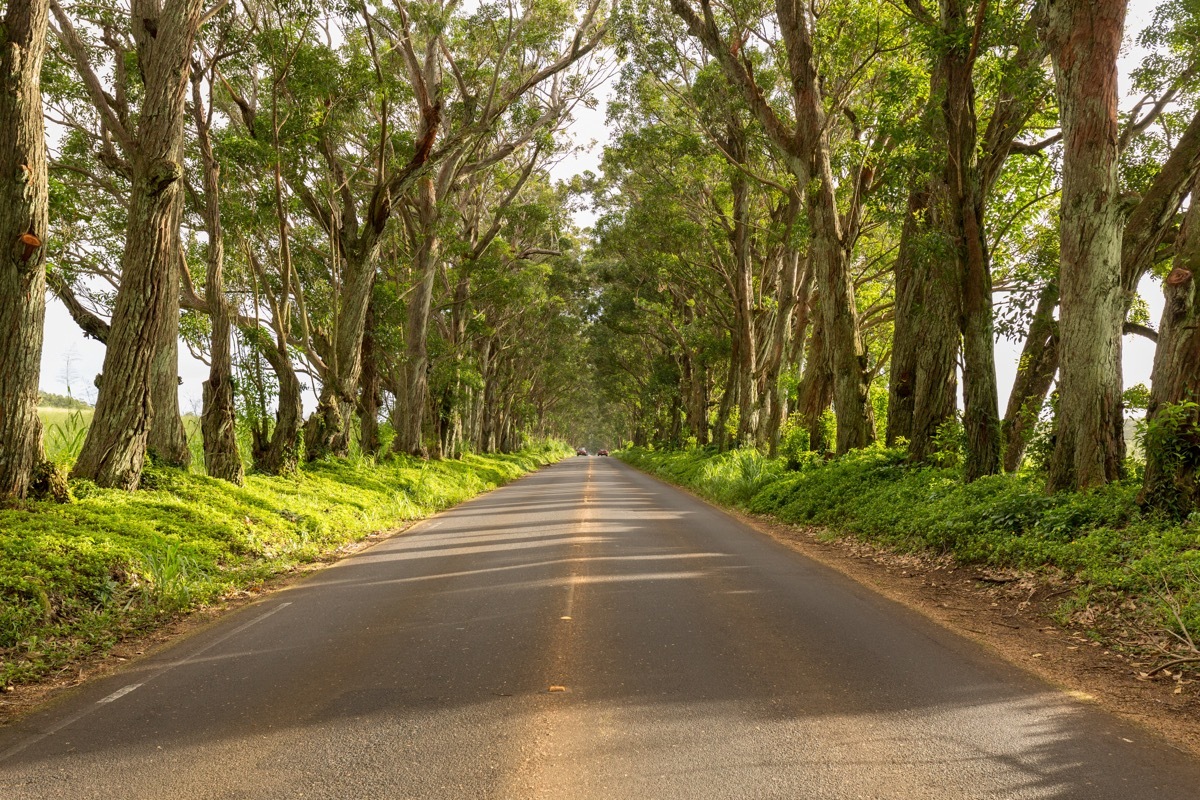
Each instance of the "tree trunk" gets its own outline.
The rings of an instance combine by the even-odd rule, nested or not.
[[[1121,404],[1121,344],[1123,300],[1121,290],[1122,221],[1119,198],[1118,169],[1117,59],[1120,54],[1127,0],[1060,0],[1049,6],[1047,34],[1057,82],[1064,143],[1061,219],[1060,309],[1061,359],[1056,440],[1047,487],[1052,491],[1087,488],[1108,483],[1121,475],[1124,450]]]
[[[162,339],[158,344],[152,367],[152,403],[153,413],[146,447],[160,462],[184,470],[191,464],[191,454],[180,412],[178,392],[181,380],[178,374],[178,322],[180,311],[179,292],[182,276],[182,244],[179,239],[179,217],[174,223],[176,254],[170,282],[177,288],[167,300],[166,319],[174,322],[161,328]]]
[[[203,406],[201,425],[206,471],[210,476],[239,485],[244,484],[244,471],[237,440],[235,397],[233,379],[230,309],[223,289],[224,239],[220,206],[220,165],[213,153],[207,116],[205,110],[199,81],[193,80],[193,115],[196,125],[204,191],[204,216],[207,235],[207,273],[205,283],[205,299],[211,319],[210,373],[202,388]]]
[[[396,429],[394,451],[423,457],[426,453],[422,435],[422,426],[428,400],[428,365],[427,342],[434,284],[440,252],[440,240],[437,233],[438,214],[436,190],[433,178],[427,175],[418,180],[418,217],[422,234],[415,258],[416,280],[409,299],[405,324],[405,354],[403,366],[403,402],[398,398],[397,405],[401,412]]]
[[[1164,283],[1165,304],[1160,326],[1152,378],[1152,391],[1147,416],[1149,435],[1146,450],[1146,467],[1140,501],[1155,509],[1183,519],[1200,508],[1200,405],[1200,304],[1200,294],[1196,287],[1196,276],[1200,268],[1200,186],[1200,180],[1192,186],[1190,206],[1175,244],[1174,268]]]
[[[952,255],[935,249],[925,264],[918,310],[921,325],[913,378],[913,418],[909,454],[912,461],[926,462],[937,449],[937,434],[943,425],[954,418],[957,410],[957,362],[960,338],[958,322],[961,303],[959,275]]]
[[[718,410],[714,434],[714,441],[719,451],[723,452],[729,448],[728,421],[736,399],[740,385],[738,380],[740,356],[740,338],[735,332],[731,332],[731,348],[728,369],[728,373]]]
[[[735,167],[746,161],[746,133],[736,114],[731,114],[727,129],[726,151],[730,160],[735,164],[730,181],[732,200],[732,233],[730,240],[734,268],[733,286],[734,315],[736,328],[733,334],[737,340],[736,374],[730,376],[730,380],[737,383],[738,420],[735,447],[750,446],[753,442],[753,433],[757,427],[758,401],[755,380],[757,369],[757,344],[755,335],[753,266],[750,250],[750,188],[743,172]]]
[[[966,444],[964,475],[968,482],[1000,471],[1000,426],[995,365],[990,262],[983,225],[984,193],[978,158],[978,139],[973,73],[987,5],[981,5],[975,24],[968,22],[965,5],[959,0],[942,0],[943,30],[954,44],[942,53],[947,86],[944,111],[947,151],[944,181],[949,201],[943,221],[956,262],[961,293],[960,322],[963,349],[964,425]]]
[[[962,235],[954,157],[950,127],[964,111],[953,108],[950,73],[955,60],[948,52],[941,52],[930,75],[930,96],[922,123],[929,141],[927,157],[931,163],[940,163],[943,169],[915,179],[925,184],[911,194],[909,202],[910,215],[901,233],[909,239],[901,242],[903,269],[909,273],[902,293],[898,293],[897,319],[903,313],[913,317],[904,324],[904,336],[895,343],[892,369],[899,367],[904,381],[893,382],[898,392],[902,389],[910,394],[909,458],[915,462],[927,462],[938,450],[937,434],[957,413],[957,371],[961,340],[963,273],[958,257]],[[943,3],[943,13],[953,10]]]
[[[48,0],[9,0],[0,34],[0,179],[4,188],[0,192],[0,500],[26,497],[36,467],[43,457],[41,420],[37,414],[46,289],[45,261],[48,233],[48,181],[40,77],[48,27]]]
[[[797,408],[802,423],[809,432],[809,449],[815,452],[824,452],[829,449],[831,443],[826,441],[821,421],[822,416],[833,400],[833,378],[825,343],[825,337],[822,324],[815,325],[811,338],[803,376],[799,389]]]
[[[254,456],[255,468],[264,473],[276,475],[292,472],[297,468],[300,452],[300,431],[302,416],[301,386],[289,358],[286,347],[277,347],[267,343],[261,350],[276,376],[278,389],[276,420],[268,442],[257,441]]]
[[[787,415],[787,395],[779,389],[779,378],[784,366],[784,354],[791,350],[789,341],[795,327],[793,323],[793,310],[798,307],[806,314],[811,287],[811,273],[806,264],[802,268],[800,254],[788,251],[782,257],[777,308],[770,340],[763,365],[764,387],[763,395],[769,403],[764,429],[760,438],[767,446],[769,456],[773,458],[777,453],[781,426]],[[801,269],[805,270],[803,276],[798,275]]]
[[[889,378],[889,399],[886,442],[890,448],[902,440],[912,441],[918,352],[925,333],[923,323],[925,273],[919,269],[918,259],[923,239],[927,239],[930,227],[929,212],[930,199],[928,187],[920,174],[914,174],[915,187],[910,192],[905,219],[902,226],[898,253],[894,268],[895,282],[895,306],[893,344]]]
[[[1051,282],[1042,291],[1018,365],[1018,369],[1002,425],[1002,432],[1005,443],[1004,456],[1004,469],[1010,473],[1019,469],[1038,420],[1040,412],[1059,366],[1057,325],[1053,317],[1058,301],[1057,285]]]
[[[837,424],[836,453],[840,455],[852,450],[866,447],[874,441],[873,411],[868,398],[867,357],[859,329],[852,282],[838,224],[838,211],[827,147],[821,149],[818,161],[821,181],[810,193],[810,223],[814,232],[810,245],[822,297],[821,309],[833,379],[833,401]]]
[[[378,369],[376,346],[374,335],[374,309],[369,309],[361,350],[361,385],[358,403],[358,410],[360,421],[360,449],[363,454],[372,455],[378,452],[380,448],[378,416],[382,404],[381,389],[381,381]]]
[[[121,261],[121,284],[117,294],[95,413],[72,475],[93,480],[101,486],[134,489],[140,480],[154,408],[152,399],[154,364],[163,342],[176,336],[178,316],[171,316],[172,302],[178,303],[179,284],[171,279],[177,276],[179,205],[182,201],[184,103],[190,67],[190,58],[201,10],[200,0],[169,0],[161,7],[147,0],[134,0],[131,10],[132,25],[144,84],[138,127],[129,156],[131,179],[127,233]]]

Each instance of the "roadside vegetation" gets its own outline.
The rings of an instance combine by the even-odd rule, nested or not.
[[[1200,632],[1200,514],[1182,520],[1143,510],[1138,501],[1140,470],[1136,464],[1130,477],[1088,492],[1045,493],[1045,475],[1035,469],[963,483],[961,465],[932,466],[912,463],[906,448],[875,447],[828,460],[815,453],[796,453],[771,460],[752,448],[718,453],[711,449],[661,450],[634,446],[616,454],[626,462],[689,489],[717,503],[791,524],[824,527],[830,537],[850,535],[897,551],[952,556],[958,563],[979,566],[984,572],[1028,571],[1063,588],[1054,619],[1061,624],[1077,624],[1109,643],[1157,656],[1162,663],[1200,656],[1193,637]]]
[[[142,489],[132,493],[78,480],[71,481],[72,501],[65,504],[38,501],[0,511],[0,687],[38,680],[83,657],[109,648],[125,636],[159,626],[178,615],[253,588],[272,577],[325,557],[373,532],[394,528],[496,487],[571,453],[565,445],[549,441],[509,454],[465,455],[459,460],[428,461],[407,456],[332,458],[308,463],[294,473],[278,476],[248,474],[244,486],[152,463],[142,475]]]

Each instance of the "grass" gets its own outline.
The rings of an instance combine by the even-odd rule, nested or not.
[[[569,454],[564,445],[549,443],[516,453],[431,462],[399,457],[378,460],[364,457],[316,462],[285,478],[250,474],[243,488],[193,473],[150,465],[143,476],[143,489],[134,493],[100,489],[85,481],[72,481],[73,502],[64,505],[35,502],[0,510],[0,687],[40,679],[84,655],[105,650],[130,633],[146,629],[322,557],[373,532],[425,516],[486,491]]]
[[[993,568],[1053,572],[1074,581],[1076,592],[1066,605],[1109,599],[1144,622],[1182,640],[1200,631],[1200,518],[1181,522],[1144,514],[1136,503],[1139,481],[1129,480],[1090,492],[1046,495],[1043,474],[1025,473],[995,476],[964,485],[958,469],[909,466],[904,450],[879,448],[856,452],[829,462],[818,459],[794,461],[790,470],[783,460],[768,460],[752,450],[717,454],[707,450],[661,451],[633,448],[616,454],[628,463],[694,490],[713,501],[796,524],[822,526],[835,535],[852,535],[899,551],[950,554],[959,562]],[[1071,609],[1063,607],[1063,618],[1071,617]]]

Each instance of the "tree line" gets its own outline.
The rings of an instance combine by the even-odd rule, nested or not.
[[[1185,515],[1197,506],[1200,457],[1200,334],[1194,276],[1200,214],[1200,111],[1194,41],[1200,22],[1194,2],[1159,2],[1149,29],[1126,31],[1127,0],[776,0],[772,3],[726,4],[703,0],[630,0],[613,18],[624,66],[611,115],[615,137],[592,189],[600,212],[592,254],[605,298],[591,335],[604,388],[636,441],[779,449],[781,437],[839,454],[877,442],[906,446],[913,463],[937,463],[950,448],[960,451],[967,481],[1021,468],[1036,438],[1049,491],[1092,488],[1126,476],[1125,416],[1134,399],[1123,394],[1121,337],[1132,332],[1156,341],[1153,384],[1146,399],[1146,502]],[[1025,342],[1008,406],[1000,409],[995,344],[998,333]],[[1135,37],[1145,56],[1131,74],[1137,102],[1123,111],[1118,88],[1122,47]],[[1139,288],[1152,275],[1166,297],[1162,320],[1151,320]]]
[[[24,497],[40,472],[42,430],[36,411],[47,291],[61,300],[84,332],[106,344],[93,419],[71,475],[108,487],[136,488],[148,454],[182,467],[191,459],[177,396],[180,341],[208,364],[201,419],[205,470],[239,484],[245,472],[237,431],[248,427],[252,467],[273,474],[293,469],[300,460],[347,453],[356,438],[364,453],[381,450],[380,420],[390,420],[392,451],[420,456],[514,449],[529,432],[546,433],[574,396],[587,285],[568,192],[549,178],[549,168],[574,147],[566,132],[573,110],[591,100],[603,64],[596,54],[608,28],[608,8],[599,0],[462,3],[458,0],[334,4],[322,0],[6,0],[3,12],[0,107],[0,250],[0,498]],[[314,386],[317,408],[304,419],[301,395]]]
[[[884,442],[927,464],[959,450],[967,481],[1021,468],[1035,449],[1050,491],[1090,488],[1125,477],[1127,406],[1146,406],[1146,502],[1185,514],[1200,500],[1200,339],[1194,283],[1200,146],[1195,3],[1163,1],[1136,42],[1146,55],[1131,75],[1137,102],[1123,110],[1118,85],[1122,47],[1131,42],[1127,0],[799,0],[727,5],[705,0],[646,0],[459,4],[459,0],[331,4],[316,0],[167,0],[62,4],[61,0],[6,0],[0,121],[0,496],[24,496],[41,458],[36,382],[47,290],[61,299],[83,331],[107,344],[93,423],[73,473],[106,486],[135,487],[148,452],[173,465],[189,460],[176,394],[180,341],[210,364],[201,423],[207,472],[238,482],[244,469],[236,432],[249,428],[252,467],[273,473],[360,445],[378,452],[385,416],[394,452],[435,456],[516,447],[524,432],[560,425],[579,432],[616,419],[634,441],[779,449],[781,442],[838,454]],[[607,77],[601,51],[619,56],[602,171],[568,188],[551,180],[547,169],[570,152],[570,115]],[[1132,332],[1157,343],[1152,386],[1141,400],[1122,392],[1121,337]],[[1007,408],[1000,409],[995,346],[998,333],[1024,344]],[[570,223],[580,190],[600,214],[588,240]],[[1166,305],[1161,320],[1150,320],[1143,292],[1151,276]],[[307,386],[317,393],[317,408],[303,420],[300,399]]]

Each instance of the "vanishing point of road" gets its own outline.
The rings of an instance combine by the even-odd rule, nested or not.
[[[0,731],[0,798],[164,798],[168,800],[235,798],[556,798],[590,800],[697,798],[777,798],[790,800],[1024,798],[1151,800],[1200,797],[1200,764],[1161,741],[1002,663],[986,651],[682,493],[608,458],[573,458],[446,512],[250,606]]]

